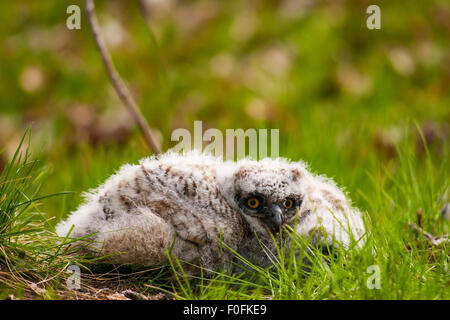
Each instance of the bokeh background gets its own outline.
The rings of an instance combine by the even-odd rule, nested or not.
[[[330,176],[347,188],[355,202],[364,209],[367,196],[373,189],[369,176],[383,175],[386,169],[395,174],[399,146],[411,150],[417,158],[417,169],[421,170],[425,150],[419,131],[430,147],[432,163],[437,166],[448,156],[450,111],[450,7],[448,1],[400,1],[226,0],[159,0],[135,1],[108,0],[96,2],[101,27],[117,68],[156,134],[164,150],[173,146],[169,136],[175,128],[193,129],[193,120],[203,120],[203,129],[250,128],[280,128],[280,156],[307,161],[313,170]],[[150,154],[139,133],[120,102],[107,77],[85,16],[83,2],[59,0],[39,1],[2,1],[0,14],[0,148],[6,148],[0,156],[0,170],[12,155],[27,127],[32,126],[31,150],[46,169],[48,175],[40,192],[44,194],[66,191],[75,193],[45,201],[42,211],[56,221],[79,205],[82,191],[95,187],[124,163],[135,161]],[[66,8],[77,3],[82,9],[81,30],[68,30]],[[366,8],[373,3],[381,7],[381,30],[368,30]]]

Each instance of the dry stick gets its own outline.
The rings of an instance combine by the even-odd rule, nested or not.
[[[420,231],[431,244],[435,246],[438,246],[443,243],[446,243],[450,242],[448,235],[443,235],[442,237],[434,236],[424,230],[419,226],[408,221],[408,225],[416,234]]]
[[[161,152],[160,148],[157,145],[148,124],[125,84],[117,72],[112,61],[111,55],[107,49],[105,42],[101,34],[100,27],[95,12],[94,0],[85,0],[86,10],[87,17],[96,43],[99,50],[108,75],[115,89],[123,103],[134,119],[141,131],[150,150],[157,154]]]

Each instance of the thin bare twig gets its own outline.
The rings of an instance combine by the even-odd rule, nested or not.
[[[149,126],[136,103],[122,79],[120,77],[113,64],[111,56],[106,46],[106,44],[101,34],[100,27],[95,12],[94,0],[85,0],[86,10],[87,17],[96,43],[99,50],[108,75],[115,89],[123,103],[139,127],[150,150],[157,154],[161,152],[160,148],[156,143],[156,141],[152,134]]]
[[[416,214],[418,222],[418,226],[421,228],[423,228],[422,219],[422,210],[420,207],[418,210],[417,208]]]
[[[447,235],[443,235],[442,237],[434,236],[415,224],[408,222],[408,226],[414,231],[414,233],[418,234],[419,232],[423,234],[426,239],[434,246],[438,246],[444,243],[448,243],[450,240]]]

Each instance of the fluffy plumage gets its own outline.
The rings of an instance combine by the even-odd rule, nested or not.
[[[348,247],[352,238],[359,240],[365,231],[359,210],[353,207],[343,192],[329,179],[311,174],[303,162],[291,162],[285,159],[265,159],[258,161],[246,159],[235,162],[225,162],[220,159],[193,152],[182,155],[171,152],[157,156],[144,159],[137,165],[125,165],[101,186],[85,195],[86,201],[63,222],[57,226],[57,233],[64,237],[74,225],[70,237],[76,238],[90,236],[92,250],[97,254],[110,255],[110,262],[122,264],[159,265],[166,261],[168,250],[179,259],[211,269],[220,266],[227,267],[233,257],[230,251],[223,248],[221,241],[255,263],[266,266],[269,262],[266,255],[259,246],[257,239],[263,240],[270,247],[271,238],[269,232],[276,234],[284,224],[293,226],[297,211],[296,233],[309,238],[316,246],[326,241],[330,244]]]

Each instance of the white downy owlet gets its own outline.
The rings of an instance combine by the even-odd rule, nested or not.
[[[312,174],[303,162],[292,162],[285,159],[265,159],[258,161],[246,159],[233,162],[194,152],[179,154],[169,152],[158,156],[142,159],[138,165],[125,165],[102,185],[85,196],[86,201],[64,221],[57,226],[57,233],[63,237],[73,228],[69,236],[73,238],[87,237],[92,240],[91,248],[96,254],[109,255],[108,262],[120,264],[134,264],[148,266],[162,265],[167,259],[168,250],[180,260],[212,270],[217,267],[227,267],[233,258],[233,250],[257,264],[267,266],[270,262],[266,254],[255,239],[265,239],[267,245],[271,240],[270,233],[277,235],[283,225],[295,226],[297,235],[308,237],[316,246],[327,242],[333,245],[338,244],[348,248],[352,239],[360,240],[365,232],[360,211],[352,206],[345,194],[329,179]]]

